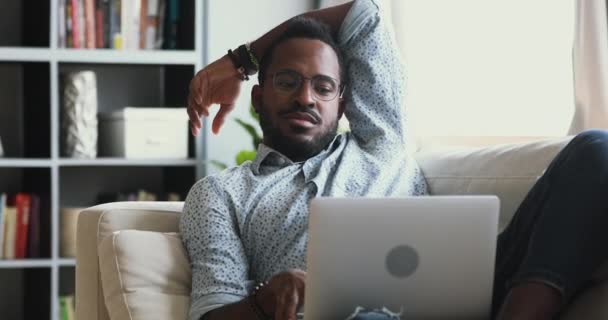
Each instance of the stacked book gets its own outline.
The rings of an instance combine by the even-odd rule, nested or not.
[[[140,49],[176,49],[179,17],[179,0],[59,0],[59,48],[103,48],[135,50]]]
[[[24,193],[18,193],[15,195],[8,195],[3,192],[0,196],[0,258],[7,259],[12,259],[35,258],[40,257],[39,245],[40,239],[40,200],[37,195]]]

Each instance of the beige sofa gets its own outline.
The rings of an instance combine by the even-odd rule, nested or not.
[[[83,211],[79,217],[77,235],[76,295],[76,318],[90,320],[145,319],[178,319],[186,317],[189,301],[189,289],[190,271],[186,254],[176,233],[182,203],[172,202],[124,202],[99,205]],[[512,144],[489,147],[456,147],[424,148],[415,154],[427,179],[432,194],[497,194],[501,200],[500,228],[504,227],[529,189],[558,151],[567,143],[568,138],[527,143]],[[578,297],[560,319],[608,319],[608,275],[597,272],[595,285]]]

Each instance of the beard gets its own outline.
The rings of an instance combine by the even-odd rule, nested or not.
[[[288,136],[282,133],[278,125],[273,124],[271,116],[267,111],[266,106],[262,106],[261,110],[259,111],[260,125],[262,129],[264,137],[264,141],[271,147],[286,156],[294,162],[303,161],[312,157],[318,154],[329,145],[329,144],[335,137],[337,133],[338,123],[338,118],[334,119],[330,125],[323,131],[312,137],[312,139],[303,140]],[[308,129],[302,128],[296,128],[292,131],[297,134],[303,133]],[[305,107],[294,106],[291,111],[301,110]]]

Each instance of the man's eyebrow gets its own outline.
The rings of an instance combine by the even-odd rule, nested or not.
[[[337,81],[340,82],[339,78],[338,77],[324,74],[316,74],[311,77],[324,77],[332,79]],[[283,68],[278,70],[274,73],[289,71],[287,72],[293,72],[301,75],[304,76],[299,72],[293,69],[287,68]]]

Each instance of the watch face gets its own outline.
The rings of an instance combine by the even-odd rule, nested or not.
[[[393,276],[399,278],[403,278],[411,276],[417,269],[419,264],[419,255],[415,249],[407,245],[401,245],[395,247],[389,251],[386,257],[386,267],[389,273]]]

